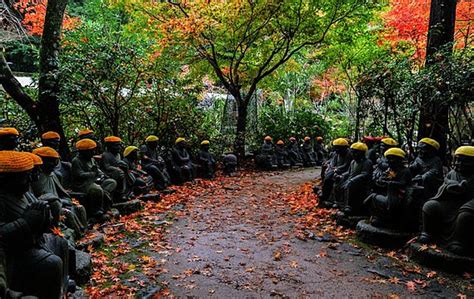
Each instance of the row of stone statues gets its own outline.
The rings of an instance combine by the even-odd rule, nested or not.
[[[119,204],[148,193],[152,188],[162,192],[173,183],[182,183],[193,179],[198,175],[205,178],[214,178],[217,162],[209,151],[210,141],[203,141],[197,159],[192,161],[184,138],[178,138],[173,148],[163,157],[158,148],[158,139],[155,135],[148,136],[141,147],[129,146],[123,150],[121,138],[114,136],[106,137],[101,144],[91,130],[81,130],[74,148],[72,163],[62,161],[59,153],[60,135],[55,132],[46,132],[41,137],[42,146],[34,149],[31,153],[17,151],[19,132],[13,128],[0,128],[0,298],[30,295],[42,298],[58,298],[75,288],[75,283],[70,277],[74,276],[75,269],[76,241],[81,238],[92,224],[105,221],[118,213],[114,208]],[[224,172],[228,174],[234,173],[237,165],[237,158],[233,155],[225,155],[224,160]]]
[[[322,137],[316,137],[314,145],[312,143],[310,137],[306,136],[301,144],[300,144],[295,137],[290,137],[288,145],[281,139],[274,144],[271,136],[266,136],[259,152],[256,157],[256,163],[259,168],[268,170],[271,169],[284,169],[292,167],[300,167],[321,166],[327,151],[324,145]]]
[[[341,223],[350,223],[350,219],[358,220],[370,217],[370,226],[404,232],[419,232],[418,241],[422,243],[435,243],[456,254],[474,256],[474,236],[470,230],[474,228],[474,146],[461,146],[455,152],[454,168],[444,176],[442,162],[438,155],[439,143],[431,138],[424,138],[419,141],[417,155],[411,163],[407,163],[407,155],[392,138],[371,139],[370,142],[357,142],[350,145],[347,139],[341,138],[332,141],[332,151],[328,159],[324,162],[322,172],[322,186],[314,186],[320,200],[319,207],[339,208],[338,219],[346,220]]]

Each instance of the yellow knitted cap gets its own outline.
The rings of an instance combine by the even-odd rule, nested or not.
[[[210,141],[208,140],[203,140],[201,143],[201,145],[209,145],[210,143]]]
[[[177,144],[181,142],[184,142],[185,140],[186,139],[182,137],[179,137],[175,140],[175,144]]]
[[[96,148],[97,146],[96,142],[90,139],[86,139],[88,138],[80,140],[76,143],[76,149],[79,150],[91,150]]]
[[[440,145],[436,140],[429,138],[423,138],[418,142],[423,143],[424,143],[429,145],[433,147],[437,150],[439,150],[440,146]]]
[[[0,151],[0,173],[18,173],[28,171],[34,168],[34,162],[31,154],[23,152],[9,151]]]
[[[353,144],[352,144],[350,148],[353,149],[365,152],[368,151],[368,148],[366,144],[361,142],[357,142]]]
[[[130,146],[126,147],[123,153],[123,156],[126,157],[131,153],[136,150],[138,150],[138,147],[134,146]]]
[[[59,158],[60,157],[57,151],[50,147],[41,147],[33,150],[32,153],[41,157],[55,158]]]
[[[386,151],[385,151],[384,155],[385,157],[392,156],[397,156],[403,158],[405,158],[406,154],[402,149],[398,148],[391,148]]]
[[[455,152],[455,156],[459,156],[459,155],[471,157],[474,157],[474,146],[462,146],[458,148],[457,149]]]
[[[150,136],[146,137],[145,142],[155,142],[159,140],[159,138],[157,136],[153,135],[148,135]]]
[[[348,139],[342,138],[338,138],[334,140],[332,144],[334,145],[332,146],[349,146],[349,144],[347,140]]]
[[[380,141],[383,143],[390,146],[397,146],[398,144],[398,142],[392,138],[391,138],[387,137],[389,138],[384,138]]]

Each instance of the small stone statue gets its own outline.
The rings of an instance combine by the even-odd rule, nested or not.
[[[327,151],[324,145],[323,141],[323,137],[319,136],[317,137],[316,138],[316,142],[314,146],[314,151],[316,155],[316,165],[318,166],[322,166],[322,164],[328,152]]]
[[[195,170],[192,162],[191,157],[187,150],[187,144],[185,138],[181,137],[176,139],[175,144],[171,152],[172,163],[173,167],[173,175],[175,176],[175,180],[177,184],[181,184],[188,181],[192,181],[195,176],[194,174]]]
[[[406,154],[401,148],[391,148],[383,154],[387,160],[388,166],[387,170],[374,182],[380,192],[373,193],[366,198],[364,203],[369,205],[372,225],[377,227],[398,228],[402,220],[406,189],[411,184],[411,175],[409,169],[404,165],[404,161]]]
[[[474,146],[461,146],[455,152],[455,168],[448,173],[444,180],[444,182],[433,199],[425,203],[423,207],[423,228],[419,240],[422,243],[428,243],[435,242],[445,247],[450,251],[456,254],[474,256],[474,235],[472,231],[474,228]]]
[[[264,142],[261,147],[260,153],[257,157],[257,165],[263,169],[270,170],[268,169],[273,169],[277,168],[276,158],[275,154],[274,147],[271,136],[267,136],[264,138]]]
[[[389,166],[388,163],[387,159],[384,155],[385,152],[389,149],[398,146],[398,142],[391,138],[383,138],[380,143],[379,150],[377,154],[377,158],[373,174],[373,181],[375,181],[380,177],[384,176]],[[375,186],[375,189],[377,189],[377,186]]]
[[[203,178],[211,179],[215,177],[216,163],[216,162],[213,156],[209,151],[210,146],[210,142],[207,140],[201,141],[201,145],[198,157],[198,164],[199,172]]]
[[[18,141],[19,133],[17,129],[8,127],[3,127],[5,128],[0,128],[0,150],[16,150],[16,149],[18,145]]]
[[[363,216],[367,214],[366,210],[363,206],[363,202],[369,192],[373,166],[371,161],[367,159],[366,154],[368,149],[367,145],[361,142],[358,142],[351,145],[351,151],[353,159],[350,164],[349,170],[342,175],[341,182],[339,183],[339,187],[342,197],[342,207],[343,213],[347,216],[355,215],[358,216]]]
[[[238,164],[238,160],[236,155],[231,153],[226,153],[223,158],[224,170],[224,174],[228,176],[234,176],[236,173],[236,169]]]
[[[288,168],[291,166],[289,160],[289,156],[284,144],[284,140],[278,140],[275,147],[275,152],[277,164],[280,169],[283,169]]]
[[[153,178],[144,171],[138,168],[138,154],[139,150],[138,147],[133,146],[129,146],[124,149],[123,155],[123,159],[122,161],[125,166],[126,178],[126,193],[129,194],[139,195],[147,193],[152,190],[153,184]]]
[[[160,154],[158,150],[158,137],[154,135],[149,135],[145,140],[145,144],[140,147],[141,160],[141,164],[144,171],[153,177],[154,183],[156,189],[161,191],[166,189],[171,183],[171,179],[167,169],[165,161]]]
[[[295,137],[290,137],[289,141],[290,141],[288,146],[287,149],[290,162],[291,166],[294,167],[302,167],[303,165],[303,159],[300,147]]]
[[[438,142],[430,138],[424,138],[420,140],[418,145],[419,153],[415,160],[410,164],[409,168],[413,177],[412,181],[420,186],[424,187],[424,198],[427,199],[433,197],[437,192],[443,181],[443,173],[442,160],[436,155],[440,147]]]
[[[0,151],[0,236],[0,248],[4,249],[4,258],[6,266],[6,275],[8,287],[13,290],[41,298],[60,298],[65,294],[69,284],[68,273],[68,243],[63,239],[51,234],[47,234],[50,230],[51,212],[47,202],[37,200],[31,193],[27,195],[29,188],[30,173],[34,166],[33,160],[29,154],[11,151]]]
[[[316,159],[316,154],[313,149],[313,147],[311,143],[311,138],[307,136],[307,137],[304,138],[302,146],[303,158],[303,163],[305,167],[316,166],[316,162],[317,158]]]
[[[116,181],[106,177],[104,173],[101,171],[93,158],[97,145],[92,139],[81,139],[76,144],[76,148],[78,152],[78,156],[73,159],[72,164],[72,189],[76,192],[85,193],[86,197],[85,207],[89,216],[97,221],[104,221],[109,219],[105,213],[109,210],[112,204],[111,194],[115,189],[117,185]]]
[[[63,161],[60,159],[54,171],[61,182],[61,184],[67,188],[69,188],[71,183],[71,163]],[[52,148],[58,152],[59,152],[60,140],[60,136],[57,132],[51,131],[42,134],[41,139],[42,145]]]
[[[61,208],[61,213],[65,218],[64,223],[65,221],[66,226],[74,230],[75,236],[76,239],[82,237],[87,227],[87,216],[85,208],[81,205],[77,203],[74,203],[68,193],[61,184],[53,170],[59,162],[59,154],[53,149],[49,147],[39,147],[32,152],[42,158],[43,163],[37,180],[31,183],[33,193],[38,197],[48,194],[60,200]]]
[[[335,204],[330,198],[332,194],[333,188],[334,183],[341,180],[344,173],[349,169],[352,159],[352,155],[349,149],[349,144],[347,140],[343,138],[337,138],[332,143],[334,152],[331,158],[327,162],[325,167],[324,165],[325,170],[323,180],[319,206],[324,207],[331,207]]]
[[[120,154],[122,146],[121,144],[122,142],[121,138],[114,136],[107,136],[104,140],[106,151],[102,155],[102,159],[101,161],[105,174],[117,182],[117,186],[114,192],[114,202],[123,202],[128,200],[126,190],[126,180],[125,171],[126,167],[125,163],[121,159]]]

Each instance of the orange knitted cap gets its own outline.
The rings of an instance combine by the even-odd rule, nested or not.
[[[25,172],[30,170],[34,168],[34,163],[33,159],[30,154],[24,152],[8,151],[0,151],[0,173],[16,173]]]
[[[78,137],[80,137],[84,135],[87,135],[95,132],[91,131],[93,130],[87,129],[83,129],[84,130],[80,130],[78,133]]]
[[[60,157],[57,151],[50,147],[41,147],[33,150],[32,153],[41,157],[55,158],[59,158]]]
[[[121,138],[114,136],[109,136],[105,138],[104,137],[104,141],[107,143],[115,143],[122,142]]]
[[[96,142],[90,139],[86,139],[88,138],[80,140],[76,143],[76,149],[79,150],[91,150],[96,148],[97,146]]]
[[[304,136],[304,141],[308,141],[312,139],[311,138],[307,136],[305,138]]]
[[[43,161],[42,161],[41,157],[40,157],[37,155],[33,153],[25,152],[26,153],[30,155],[30,156],[33,160],[34,166],[38,166],[43,165]]]
[[[4,127],[6,128],[0,128],[0,136],[4,136],[11,135],[19,136],[19,133],[17,129],[9,127]]]
[[[58,139],[60,139],[60,135],[56,132],[52,131],[48,131],[48,132],[42,134],[41,138],[45,140]]]

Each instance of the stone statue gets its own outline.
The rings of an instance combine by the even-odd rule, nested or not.
[[[410,164],[409,168],[413,177],[412,181],[420,186],[424,187],[424,198],[427,199],[433,197],[437,192],[443,181],[443,168],[441,159],[436,155],[440,147],[438,142],[430,138],[424,138],[419,141],[418,148],[418,155],[414,161]]]
[[[72,164],[72,189],[76,192],[85,193],[85,197],[86,201],[84,205],[89,216],[97,221],[105,221],[110,218],[105,214],[110,208],[112,204],[111,194],[115,189],[117,185],[116,181],[106,177],[102,171],[101,171],[93,158],[96,147],[96,143],[90,139],[82,139],[76,143],[76,148],[78,151],[78,156],[73,159]]]
[[[17,129],[13,128],[6,127],[4,128],[0,128],[0,150],[16,150],[16,149],[18,145],[18,141],[19,133]]]
[[[355,215],[358,216],[363,216],[369,214],[363,206],[363,202],[369,193],[373,167],[372,163],[366,156],[368,148],[366,144],[358,142],[351,145],[351,152],[353,159],[350,164],[349,170],[342,175],[341,181],[338,185],[342,196],[342,211],[347,216]]]
[[[61,205],[61,213],[65,218],[64,222],[66,226],[70,228],[74,231],[76,239],[82,237],[87,227],[87,216],[85,208],[78,203],[74,203],[68,193],[62,185],[53,170],[59,162],[59,154],[53,149],[49,147],[39,147],[32,152],[42,158],[43,164],[37,180],[31,183],[33,193],[38,197],[47,195],[48,194],[59,200]]]
[[[435,242],[445,247],[450,251],[456,254],[474,256],[474,236],[472,232],[474,228],[474,146],[461,146],[455,152],[455,168],[448,173],[444,180],[444,182],[433,199],[425,203],[423,207],[423,228],[419,240],[422,243],[430,243]]]
[[[338,138],[332,142],[334,153],[331,157],[327,162],[325,168],[324,176],[321,178],[323,179],[319,205],[321,207],[331,207],[335,204],[331,198],[334,183],[341,180],[344,173],[348,171],[350,164],[352,160],[352,156],[349,149],[349,144],[347,140],[343,138]]]
[[[145,144],[140,147],[141,160],[141,164],[145,172],[149,174],[153,178],[156,190],[163,190],[167,188],[171,183],[171,179],[167,169],[165,161],[160,154],[158,150],[158,137],[154,135],[150,135],[145,139]]]
[[[406,154],[402,149],[393,147],[385,151],[384,155],[387,160],[388,167],[384,173],[378,177],[374,184],[379,187],[378,192],[374,192],[365,199],[364,203],[369,205],[371,217],[371,224],[377,227],[398,228],[403,220],[402,218],[404,206],[406,203],[405,193],[407,188],[411,182],[411,175],[409,169],[404,165],[404,161]]]
[[[117,185],[114,191],[114,202],[123,202],[128,200],[126,189],[126,178],[125,171],[126,167],[125,163],[121,159],[120,154],[122,146],[121,144],[122,142],[121,138],[114,136],[109,136],[104,139],[106,149],[102,156],[101,162],[103,167],[104,173],[109,177],[116,181]]]
[[[373,174],[373,181],[375,181],[380,177],[384,176],[389,166],[388,163],[387,159],[384,155],[385,152],[389,149],[398,146],[398,142],[391,138],[383,138],[380,143],[379,150],[378,155],[377,153],[378,158],[377,158]],[[377,186],[375,186],[375,189],[377,189]]]
[[[134,146],[129,146],[124,149],[123,155],[123,159],[122,161],[125,166],[126,178],[126,193],[129,194],[139,195],[144,194],[150,192],[153,186],[153,178],[144,171],[138,168],[138,155],[139,149]]]
[[[224,170],[224,174],[228,176],[234,176],[236,173],[236,169],[238,164],[238,160],[236,155],[231,153],[226,153],[223,158]]]
[[[284,141],[282,140],[278,140],[275,147],[275,151],[276,159],[278,167],[284,169],[284,168],[288,168],[291,166],[289,160],[289,156],[287,151],[284,145]]]
[[[4,251],[4,263],[6,267],[6,275],[8,288],[22,293],[26,295],[36,296],[40,298],[61,298],[66,292],[69,284],[68,273],[68,244],[64,239],[45,232],[50,232],[51,212],[47,202],[37,200],[31,193],[27,195],[29,188],[30,173],[34,166],[31,156],[26,153],[3,151],[0,154],[0,236],[0,246]]]
[[[198,169],[201,177],[209,179],[211,179],[215,177],[216,166],[216,162],[213,156],[209,151],[210,146],[210,142],[207,140],[202,140],[200,150],[198,156]]]
[[[323,137],[319,136],[317,137],[316,138],[316,142],[314,146],[314,151],[316,155],[316,165],[318,166],[322,166],[324,160],[328,152],[327,151],[324,145],[323,141]]]
[[[261,168],[266,170],[273,169],[277,168],[276,158],[275,154],[274,147],[272,140],[272,137],[268,136],[266,136],[260,150],[260,153],[256,158],[257,165]]]
[[[316,162],[317,158],[316,159],[316,154],[313,149],[313,147],[311,143],[311,138],[307,136],[307,137],[304,138],[302,146],[303,158],[303,162],[304,166],[308,167],[311,166],[316,166]]]
[[[187,181],[192,181],[195,175],[194,174],[195,170],[191,160],[191,157],[186,148],[187,144],[185,138],[180,137],[176,139],[175,144],[171,152],[172,163],[173,167],[173,174],[175,178],[177,184],[181,184]]]
[[[71,163],[63,161],[60,159],[54,171],[61,182],[61,184],[67,188],[69,188],[71,184]],[[57,132],[51,131],[42,134],[41,139],[42,145],[48,147],[52,148],[58,152],[59,152],[60,140],[60,136]]]
[[[288,146],[287,148],[289,160],[292,167],[302,167],[303,165],[303,159],[300,147],[295,137],[290,137],[289,141],[290,141]]]

